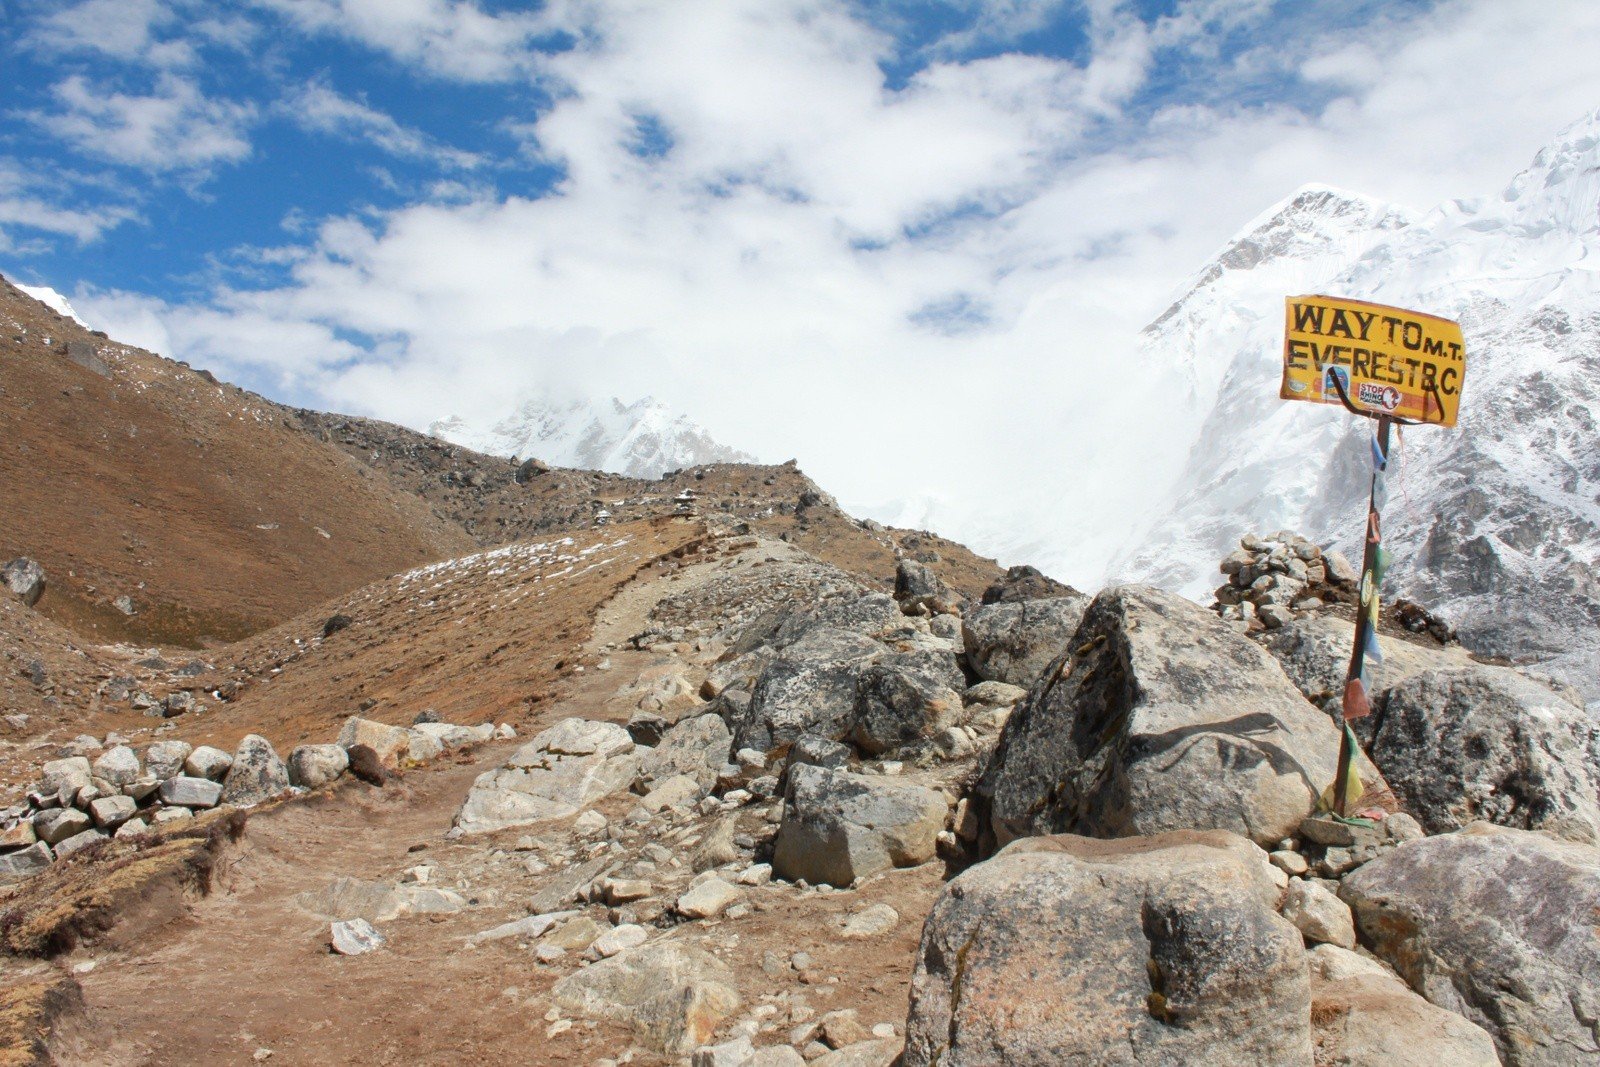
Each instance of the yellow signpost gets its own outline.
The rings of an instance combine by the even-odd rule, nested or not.
[[[1377,423],[1371,443],[1373,469],[1364,539],[1365,545],[1352,651],[1341,708],[1342,741],[1336,778],[1326,802],[1334,818],[1351,818],[1350,806],[1359,800],[1361,785],[1353,770],[1355,739],[1348,722],[1371,713],[1367,662],[1381,662],[1382,652],[1377,636],[1380,613],[1380,585],[1390,559],[1382,544],[1380,519],[1387,496],[1386,478],[1398,464],[1389,440],[1393,424],[1455,426],[1465,373],[1465,348],[1461,328],[1454,322],[1423,313],[1366,302],[1318,295],[1286,299],[1284,363],[1280,395],[1283,399],[1336,404]]]
[[[1323,296],[1303,296],[1287,298],[1283,377],[1279,395],[1284,399],[1348,405],[1362,414],[1454,427],[1466,368],[1464,341],[1459,324],[1423,313],[1361,301]]]

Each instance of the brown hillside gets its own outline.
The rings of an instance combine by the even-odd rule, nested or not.
[[[687,512],[724,524],[743,524],[755,533],[781,538],[828,562],[882,585],[893,584],[896,556],[903,553],[928,564],[956,589],[975,598],[1002,572],[993,560],[979,556],[959,543],[926,532],[895,529],[853,518],[795,465],[713,464],[677,471],[653,481],[600,472],[556,468],[519,474],[517,463],[483,455],[386,422],[302,410],[294,413],[306,430],[384,475],[396,486],[424,498],[436,513],[458,523],[484,546],[546,536],[551,532],[592,528],[602,512],[613,522],[659,518]]]
[[[274,624],[318,602],[419,562],[465,552],[473,543],[458,527],[435,516],[427,505],[301,431],[279,406],[166,359],[96,336],[0,280],[0,550],[0,561],[27,554],[45,565],[50,584],[38,610],[89,638],[194,646],[231,640]],[[127,616],[113,604],[130,596],[135,614]]]

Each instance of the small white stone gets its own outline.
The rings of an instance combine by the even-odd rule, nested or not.
[[[359,918],[345,921],[337,921],[331,924],[331,941],[333,950],[342,955],[351,956],[363,954],[381,947],[386,943],[386,938],[373,927],[367,920]]]

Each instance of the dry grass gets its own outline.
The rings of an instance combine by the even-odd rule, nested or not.
[[[54,1062],[49,1050],[50,1036],[59,1018],[82,1010],[82,995],[77,983],[69,976],[56,971],[24,978],[0,989],[0,1067],[32,1067]]]
[[[171,832],[145,835],[126,841],[109,840],[86,848],[18,886],[0,912],[0,948],[18,956],[51,957],[99,939],[117,925],[138,917],[141,912],[165,911],[209,890],[217,861],[223,850],[241,836],[248,816],[243,811],[231,810],[204,816]]]

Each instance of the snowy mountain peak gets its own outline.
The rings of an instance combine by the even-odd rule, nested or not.
[[[525,402],[513,414],[488,426],[475,425],[456,415],[433,422],[429,432],[437,437],[487,454],[539,459],[556,466],[606,471],[644,478],[656,478],[668,470],[719,462],[755,462],[754,457],[716,442],[703,427],[649,396],[628,404],[615,397],[603,402],[580,400],[563,403],[537,399]]]
[[[44,304],[59,314],[71,319],[79,325],[88,328],[63,295],[52,288],[42,286],[38,287],[16,284],[16,288],[28,296]]]
[[[1542,233],[1554,227],[1572,234],[1593,234],[1600,230],[1600,110],[1576,122],[1562,131],[1538,153],[1530,167],[1515,177],[1501,195],[1496,206],[1509,221],[1526,231]]]
[[[1186,295],[1141,337],[1141,357],[1190,371],[1206,417],[1192,440],[1187,466],[1170,490],[1165,512],[1113,569],[1115,575],[1159,581],[1201,595],[1216,579],[1215,566],[1244,530],[1293,529],[1357,555],[1366,488],[1368,426],[1339,412],[1278,400],[1283,298],[1296,293],[1323,292],[1427,311],[1460,321],[1467,338],[1468,369],[1459,428],[1418,427],[1405,433],[1383,529],[1396,558],[1390,590],[1441,608],[1476,650],[1535,661],[1600,698],[1600,479],[1594,413],[1600,407],[1600,213],[1600,115],[1591,115],[1558,134],[1501,195],[1447,203],[1419,217],[1363,198],[1315,187],[1298,191],[1219,252]]]

